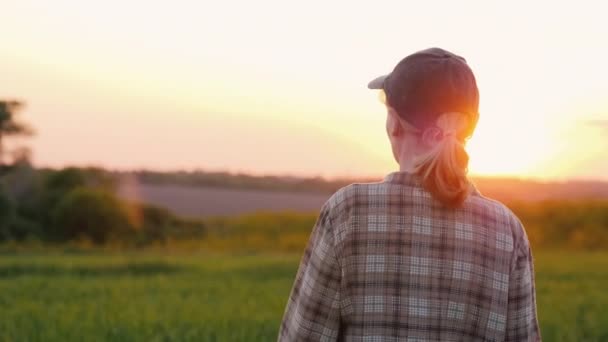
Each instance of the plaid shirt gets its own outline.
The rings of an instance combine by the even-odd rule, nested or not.
[[[517,217],[502,204],[481,196],[475,189],[460,209],[448,209],[432,198],[414,174],[395,172],[387,176],[384,182],[350,185],[338,191],[323,206],[300,264],[279,332],[280,341],[540,341],[536,310],[533,261],[527,235]]]

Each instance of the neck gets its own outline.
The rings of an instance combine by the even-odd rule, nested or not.
[[[399,156],[399,170],[400,172],[404,172],[413,173],[416,165],[415,164],[416,156],[415,158],[415,153],[409,149],[405,148],[403,148]]]
[[[400,162],[399,165],[400,166],[399,171],[402,172],[413,173],[415,168],[415,166],[412,160],[411,159],[404,162]]]

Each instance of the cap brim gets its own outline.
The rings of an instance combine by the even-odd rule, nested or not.
[[[374,79],[368,83],[368,88],[371,89],[383,89],[385,81],[388,76],[389,75],[382,75],[384,76],[380,76]]]

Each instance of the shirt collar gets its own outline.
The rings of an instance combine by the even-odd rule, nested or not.
[[[422,181],[418,175],[409,172],[399,171],[389,173],[389,174],[385,176],[384,181],[387,183],[398,184],[417,187],[423,187]],[[482,196],[478,190],[473,183],[470,183],[471,189],[471,194],[473,195]]]
[[[408,172],[398,171],[390,173],[385,177],[384,181],[388,183],[407,185],[414,186],[422,186],[422,183],[419,177],[415,174]]]

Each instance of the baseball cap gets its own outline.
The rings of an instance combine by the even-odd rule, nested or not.
[[[391,73],[375,78],[368,84],[368,88],[384,90],[388,104],[397,111],[402,118],[415,127],[421,129],[434,125],[436,119],[442,114],[448,112],[461,112],[470,118],[470,131],[468,135],[472,134],[478,120],[479,93],[474,75],[464,58],[441,48],[434,47],[416,52],[404,58],[396,65]]]

